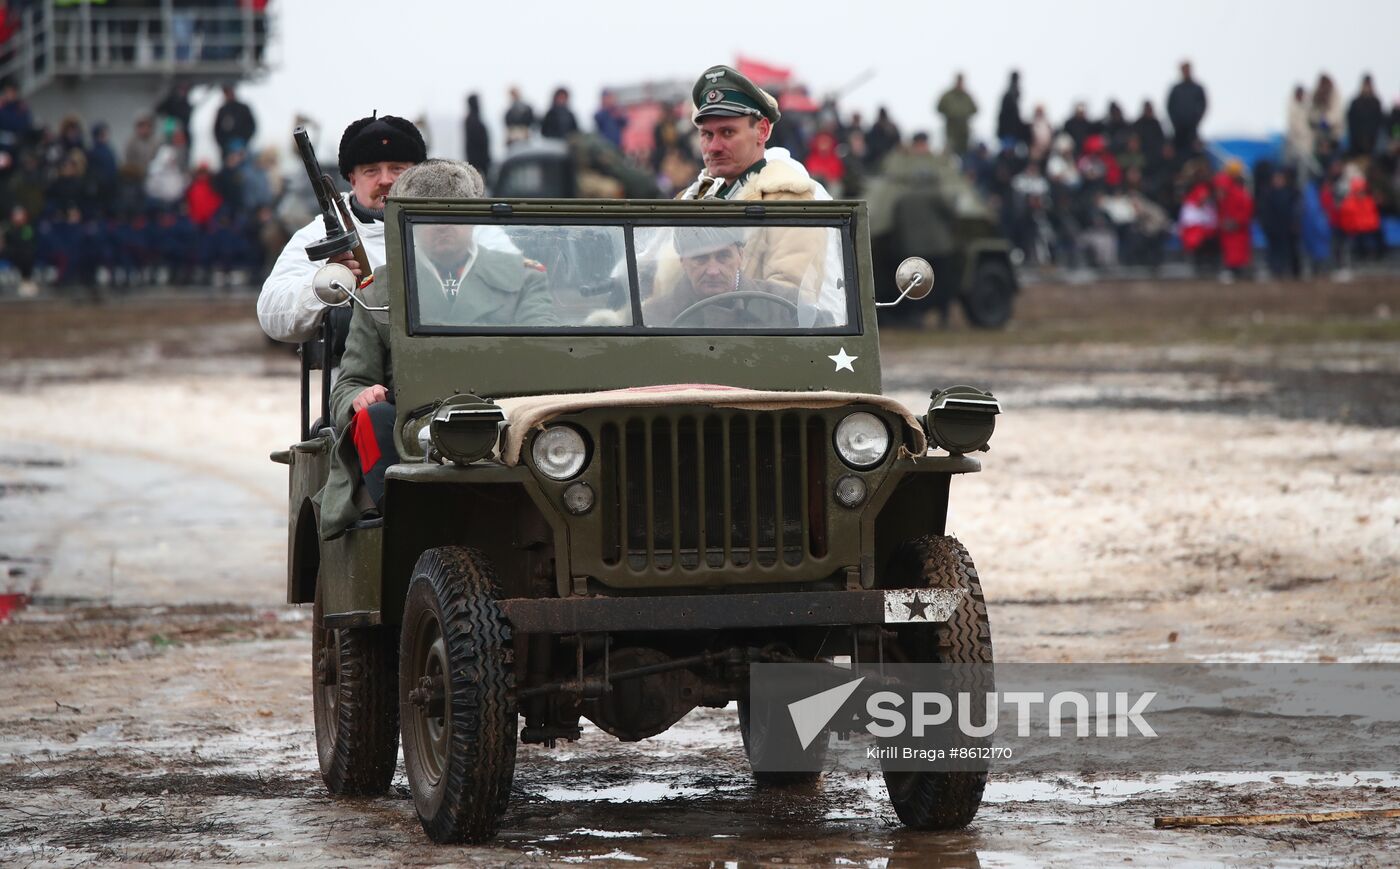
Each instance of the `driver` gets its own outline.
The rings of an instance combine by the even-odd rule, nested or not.
[[[703,72],[692,89],[693,121],[698,131],[705,168],[696,181],[676,197],[682,199],[710,199],[759,202],[770,201],[830,199],[829,194],[783,149],[767,149],[767,144],[781,115],[777,100],[735,69],[719,64]],[[815,301],[823,286],[828,241],[824,230],[793,227],[770,227],[757,234],[748,245],[746,272],[755,278],[803,289],[805,301]],[[837,298],[834,303],[843,307],[844,300]]]
[[[725,328],[765,326],[784,327],[796,326],[796,288],[783,283],[756,280],[745,273],[746,253],[745,229],[738,227],[695,226],[674,229],[673,244],[680,263],[681,276],[670,292],[648,299],[643,305],[643,321],[654,326],[666,325]]]

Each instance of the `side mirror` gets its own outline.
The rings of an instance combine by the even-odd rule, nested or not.
[[[330,307],[340,307],[349,303],[353,295],[356,284],[354,276],[349,268],[339,263],[329,263],[318,269],[313,278],[312,288],[315,295],[322,303]]]
[[[920,257],[909,257],[902,261],[895,273],[896,286],[900,289],[900,296],[892,302],[876,303],[876,307],[892,307],[907,299],[919,300],[926,297],[932,290],[934,283],[934,272],[928,261]]]
[[[318,269],[313,278],[312,286],[313,292],[322,303],[330,307],[342,307],[352,301],[366,311],[375,312],[384,312],[388,310],[388,306],[369,306],[356,293],[357,281],[349,268],[339,263],[328,263]]]

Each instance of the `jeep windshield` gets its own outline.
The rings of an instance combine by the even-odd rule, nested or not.
[[[409,331],[418,335],[485,334],[505,332],[611,334],[858,334],[859,301],[854,294],[849,232],[845,223],[812,221],[617,220],[612,222],[565,220],[492,220],[443,215],[411,215],[404,231]]]

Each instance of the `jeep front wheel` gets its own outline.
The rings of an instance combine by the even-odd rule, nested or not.
[[[760,788],[777,787],[798,787],[813,784],[820,779],[827,752],[828,733],[823,731],[820,736],[805,753],[804,760],[811,769],[792,771],[759,771],[751,767],[755,782]],[[766,712],[755,716],[752,705],[746,700],[738,700],[738,715],[743,746],[751,764],[755,754],[761,754],[774,729],[767,717],[775,704],[763,704]]]
[[[510,630],[497,602],[495,577],[487,560],[473,549],[444,547],[425,551],[416,564],[406,598],[400,651],[402,663],[399,686],[405,769],[419,819],[430,838],[438,843],[481,842],[494,836],[508,800],[516,756],[517,713],[512,694]]]
[[[380,626],[334,629],[324,625],[323,582],[318,580],[313,605],[313,705],[317,750],[322,777],[329,792],[334,795],[380,794],[388,789],[396,766],[398,750],[398,712],[394,689],[397,676],[397,651],[393,633]]]
[[[967,549],[952,536],[927,535],[903,544],[892,557],[887,581],[881,584],[888,588],[932,588],[962,591],[960,602],[947,622],[928,625],[903,625],[895,630],[900,652],[908,663],[981,664],[987,667],[972,668],[966,678],[974,683],[957,686],[976,698],[994,690],[990,669],[993,661],[988,617],[978,575]],[[962,828],[972,821],[980,805],[987,778],[986,771],[896,771],[886,769],[884,776],[891,802],[901,822],[918,830],[945,830]]]

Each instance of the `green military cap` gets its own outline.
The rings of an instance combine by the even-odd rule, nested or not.
[[[697,123],[703,118],[715,116],[732,117],[750,116],[767,118],[771,122],[775,123],[781,118],[777,100],[746,77],[729,66],[717,65],[705,71],[698,79],[692,91],[692,100],[695,108],[691,119]]]

